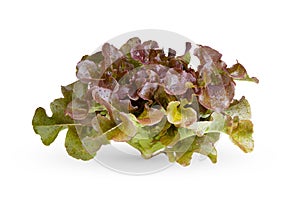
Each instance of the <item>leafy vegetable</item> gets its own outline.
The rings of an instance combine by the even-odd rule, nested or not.
[[[91,55],[83,56],[76,66],[77,81],[69,85],[60,87],[64,98],[55,99],[50,105],[52,116],[48,116],[44,108],[37,108],[32,121],[33,128],[36,134],[40,135],[42,141],[45,145],[49,145],[54,141],[61,130],[68,129],[65,142],[65,146],[69,155],[77,159],[88,160],[93,158],[102,145],[109,144],[111,140],[127,143],[141,152],[142,156],[147,159],[159,154],[164,154],[168,157],[170,162],[176,162],[184,166],[188,166],[194,153],[206,155],[213,163],[217,163],[217,152],[215,145],[221,133],[227,134],[234,144],[238,146],[243,152],[251,152],[254,146],[250,104],[244,96],[239,100],[234,100],[235,80],[258,82],[257,78],[249,76],[245,68],[239,62],[228,68],[219,52],[207,46],[199,45],[193,48],[191,43],[186,43],[186,49],[183,55],[177,55],[175,50],[169,48],[168,52],[160,48],[158,43],[152,40],[142,42],[139,38],[135,37],[130,39],[119,49],[108,43],[102,45],[102,50]],[[192,58],[199,60],[199,66],[194,66],[191,62]]]
[[[67,151],[69,155],[75,158],[85,160],[89,160],[93,158],[94,156],[94,154],[88,152],[83,145],[78,135],[74,126],[69,126],[65,141],[65,146]]]

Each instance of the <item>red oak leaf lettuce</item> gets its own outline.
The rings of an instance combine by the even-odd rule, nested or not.
[[[50,104],[52,116],[48,116],[44,108],[37,108],[32,121],[33,128],[36,134],[40,135],[42,141],[45,145],[49,145],[54,141],[61,130],[68,129],[65,144],[68,154],[77,159],[88,160],[94,157],[102,146],[114,141],[127,143],[141,152],[142,156],[147,159],[159,154],[165,154],[171,162],[176,162],[184,166],[188,166],[194,153],[206,155],[214,164],[217,160],[217,152],[215,145],[221,133],[227,134],[234,144],[246,153],[252,151],[254,146],[250,105],[244,96],[239,101],[233,98],[237,80],[251,81],[257,83],[259,79],[249,76],[244,66],[238,62],[228,68],[222,58],[222,54],[208,46],[196,45],[187,42],[183,55],[177,55],[176,51],[170,47],[167,51],[159,46],[158,42],[151,40],[142,42],[137,36],[130,39],[119,48],[105,42],[101,50],[91,55],[84,55],[76,67],[77,81],[69,85],[61,87],[63,98],[56,99]]]

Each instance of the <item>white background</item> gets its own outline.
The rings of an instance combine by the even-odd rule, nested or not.
[[[1,105],[0,176],[0,200],[103,200],[107,199],[122,200],[272,200],[299,200],[300,159],[299,106],[299,34],[299,6],[296,0],[275,1],[164,1],[160,0],[142,1],[114,1],[16,1],[12,0],[0,2]],[[94,161],[84,162],[76,160],[68,156],[64,148],[64,132],[50,147],[45,147],[32,129],[31,121],[35,108],[39,106],[45,107],[49,112],[49,103],[60,95],[60,86],[75,81],[75,65],[83,55],[90,53],[106,41],[122,33],[146,28],[165,29],[185,36],[200,44],[208,45],[220,51],[227,64],[233,64],[237,58],[247,69],[250,75],[257,76],[260,80],[260,84],[238,83],[237,95],[244,94],[251,103],[255,128],[255,151],[250,154],[244,154],[224,136],[217,145],[219,156],[217,164],[212,164],[207,160],[200,162],[197,158],[192,161],[192,165],[185,168],[175,165],[164,171],[155,174],[143,176],[128,176],[111,171],[101,166]]]

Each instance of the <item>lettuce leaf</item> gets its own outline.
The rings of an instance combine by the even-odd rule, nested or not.
[[[93,158],[95,154],[92,154],[89,152],[87,150],[82,143],[82,142],[78,135],[75,127],[73,126],[69,126],[65,141],[65,146],[67,151],[69,155],[75,158],[83,160],[89,160]]]
[[[249,76],[244,66],[238,62],[237,63],[232,66],[233,67],[227,68],[227,70],[230,74],[231,77],[236,80],[240,80],[249,81],[257,83],[259,83],[259,80],[255,77],[249,77]]]
[[[74,124],[74,121],[70,118],[64,115],[65,108],[67,107],[67,103],[65,99],[61,98],[53,101],[50,106],[53,114],[51,117],[47,116],[45,109],[40,107],[36,109],[32,122],[33,128],[36,134],[40,135],[42,142],[46,145],[50,145],[56,138],[59,132],[64,129],[68,126]]]

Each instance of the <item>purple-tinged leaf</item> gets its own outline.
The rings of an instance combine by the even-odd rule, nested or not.
[[[147,125],[149,126],[154,125],[160,122],[165,115],[165,113],[163,112],[161,107],[156,107],[158,108],[153,107],[149,107],[146,103],[144,109],[144,110],[141,115],[137,118],[138,122],[143,125]]]
[[[184,70],[181,74],[174,70],[175,69],[170,68],[166,74],[165,78],[164,79],[164,84],[166,92],[171,95],[180,95],[184,94],[187,90],[187,89],[191,87],[192,83],[195,82],[195,78],[189,73],[186,73]]]
[[[246,70],[243,65],[238,62],[237,63],[232,66],[233,67],[227,68],[227,70],[230,74],[230,75],[233,79],[237,80],[252,81],[252,82],[259,83],[259,80],[255,77],[249,77],[249,76]]]
[[[153,96],[155,92],[158,88],[158,83],[154,83],[146,82],[142,88],[137,92],[138,96],[144,100],[149,100],[147,101],[152,102]]]
[[[140,61],[141,63],[145,64],[149,63],[150,58],[149,60],[150,51],[159,47],[156,41],[148,40],[150,41],[145,41],[143,44],[135,46],[131,51],[131,57],[136,60]]]
[[[77,98],[75,99],[74,99],[68,104],[66,109],[65,114],[71,117],[72,119],[77,120],[82,120],[86,118],[89,111],[89,106],[87,101],[85,100],[81,100]]]
[[[101,75],[101,71],[99,67],[93,61],[87,60],[81,60],[77,65],[77,77],[80,81],[84,83],[97,82],[99,81]]]
[[[221,54],[217,51],[207,46],[205,46],[199,45],[199,48],[196,48],[194,51],[194,55],[198,58],[200,62],[200,66],[203,66],[207,64],[210,65],[213,63],[219,62],[221,60],[222,54]]]
[[[101,63],[101,68],[105,70],[111,66],[112,64],[118,60],[123,57],[123,53],[115,47],[112,45],[108,43],[105,43],[102,47],[102,53],[104,57],[104,59]]]
[[[226,65],[220,60],[222,55],[218,52],[210,47],[204,46],[198,46],[200,47],[194,50],[194,55],[197,56],[200,62],[199,73],[199,78],[197,79],[202,79],[203,85],[202,82],[200,86],[199,102],[205,107],[214,111],[221,112],[227,108],[228,108],[234,97],[235,84],[226,69]]]
[[[141,45],[141,41],[138,37],[134,37],[130,39],[123,45],[122,46],[120,49],[121,52],[125,55],[126,55],[134,48],[139,45]]]

